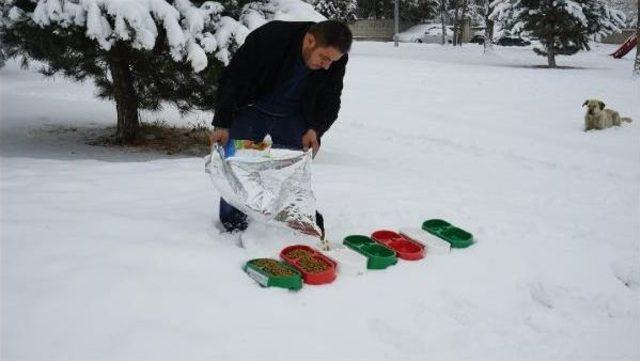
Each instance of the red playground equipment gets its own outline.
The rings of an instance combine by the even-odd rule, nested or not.
[[[637,35],[631,35],[614,53],[610,54],[610,55],[617,59],[619,59],[623,57],[634,48],[637,44],[638,38],[637,40]]]

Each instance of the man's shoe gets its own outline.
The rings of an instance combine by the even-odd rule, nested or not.
[[[235,222],[230,222],[232,221],[222,223],[223,226],[227,232],[232,233],[238,231],[245,231],[248,227],[248,222],[245,220],[239,220]]]

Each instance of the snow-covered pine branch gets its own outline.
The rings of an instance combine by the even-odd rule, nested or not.
[[[207,65],[206,53],[215,53],[220,61],[228,62],[228,48],[242,43],[249,32],[247,28],[232,18],[220,16],[223,8],[218,2],[206,2],[197,8],[189,0],[177,0],[172,3],[162,0],[39,0],[31,13],[17,6],[12,7],[9,13],[10,22],[8,27],[21,22],[32,22],[40,27],[57,26],[64,28],[72,26],[84,28],[86,36],[98,42],[101,48],[108,51],[116,41],[129,42],[133,48],[151,50],[155,46],[159,32],[159,26],[165,32],[171,55],[175,61],[188,60],[195,71],[202,71]]]
[[[28,60],[37,60],[44,65],[42,72],[46,75],[60,74],[78,81],[93,78],[99,97],[115,100],[118,120],[117,137],[120,141],[129,142],[135,139],[139,123],[138,110],[157,110],[166,102],[172,103],[183,113],[192,109],[213,110],[217,94],[216,87],[218,77],[224,65],[228,64],[234,52],[244,41],[250,30],[271,20],[324,20],[322,16],[313,10],[312,6],[298,0],[276,0],[246,4],[239,20],[224,15],[225,8],[218,2],[206,1],[197,6],[188,0],[8,0],[0,5],[0,41],[2,48],[0,58],[21,56]]]
[[[357,0],[317,0],[313,2],[315,10],[329,19],[349,22],[357,19],[357,6],[358,8]]]
[[[240,18],[241,23],[249,29],[252,30],[272,20],[295,21],[313,21],[317,22],[326,20],[326,18],[314,10],[312,5],[299,0],[271,0],[264,2],[258,1],[246,4],[243,8]]]

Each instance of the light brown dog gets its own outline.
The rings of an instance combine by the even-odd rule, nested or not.
[[[597,99],[589,99],[584,102],[583,107],[587,106],[587,112],[585,115],[585,131],[596,129],[600,130],[614,126],[620,126],[623,121],[631,123],[632,119],[625,117],[620,117],[619,113],[611,109],[605,109],[605,103]]]

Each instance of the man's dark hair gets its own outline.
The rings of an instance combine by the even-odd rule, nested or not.
[[[334,20],[327,20],[314,24],[309,28],[308,32],[314,35],[320,47],[334,47],[344,54],[349,52],[352,42],[352,32],[346,24],[342,22]]]

